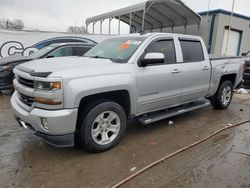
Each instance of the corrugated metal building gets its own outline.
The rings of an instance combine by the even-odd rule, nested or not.
[[[207,46],[209,53],[219,55],[225,55],[227,39],[229,28],[231,12],[220,9],[212,10],[208,12],[203,12],[199,13],[202,18],[202,22],[200,26],[195,25],[187,26],[186,31],[185,31],[184,27],[180,27],[174,28],[174,32],[179,33],[183,33],[195,35],[200,35],[204,40]],[[229,35],[228,47],[226,55],[240,55],[244,52],[250,51],[250,17],[235,13],[233,15],[231,29]],[[165,32],[172,32],[170,28],[162,30]]]
[[[204,22],[209,22],[210,24],[208,39],[207,44],[208,44],[208,48],[211,52],[219,55],[223,55],[225,52],[227,37],[229,29],[229,27],[231,12],[219,9],[218,10],[214,10],[209,12],[209,19],[208,21],[205,17],[207,16],[207,12],[203,12],[199,14],[204,18]],[[239,55],[244,52],[246,52],[250,50],[250,17],[238,14],[233,14],[233,16],[231,28],[229,35],[229,39],[228,46],[227,55]]]

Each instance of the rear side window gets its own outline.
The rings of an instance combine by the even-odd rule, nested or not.
[[[183,57],[183,61],[186,62],[199,62],[204,60],[204,58],[203,49],[200,41],[184,40],[180,40],[181,47],[182,49]]]
[[[76,47],[75,50],[75,55],[78,56],[82,56],[91,48],[89,47]]]
[[[176,63],[176,56],[174,42],[173,40],[159,40],[161,41],[157,41],[150,45],[146,52],[149,53],[163,53],[165,57],[165,63],[168,64]]]

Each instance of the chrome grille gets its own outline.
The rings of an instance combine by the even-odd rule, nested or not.
[[[18,92],[18,96],[21,101],[25,104],[29,106],[31,106],[33,104],[34,100],[34,98],[32,97],[27,96]]]
[[[17,78],[17,81],[21,84],[31,88],[34,88],[34,81],[33,80],[29,80],[19,76],[15,77]]]

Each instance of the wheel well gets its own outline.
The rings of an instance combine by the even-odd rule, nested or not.
[[[107,92],[103,93],[95,94],[82,98],[79,104],[79,108],[78,112],[77,119],[75,134],[75,144],[77,145],[80,143],[79,138],[80,140],[79,134],[80,126],[80,122],[82,121],[88,110],[91,106],[88,106],[94,103],[96,101],[104,100],[108,100],[113,101],[121,105],[124,109],[127,116],[131,115],[130,114],[130,101],[129,92],[126,90],[119,90],[117,91]]]
[[[235,85],[236,78],[236,74],[227,74],[229,75],[225,75],[221,77],[221,79],[220,83],[222,83],[222,82],[227,80],[232,82],[233,85]]]
[[[126,90],[120,90],[116,91],[108,92],[97,94],[92,95],[82,98],[79,105],[79,110],[78,114],[83,111],[86,106],[91,103],[98,100],[104,99],[113,101],[121,105],[124,109],[128,117],[130,113],[130,101],[129,92]]]

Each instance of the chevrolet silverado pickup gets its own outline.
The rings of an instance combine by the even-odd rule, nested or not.
[[[21,126],[42,138],[47,142],[56,146],[67,146],[80,145],[90,152],[99,152],[107,150],[117,145],[124,135],[127,124],[127,120],[135,118],[143,124],[147,124],[210,105],[217,109],[225,109],[230,105],[234,89],[241,83],[243,75],[243,60],[239,58],[225,58],[209,57],[203,40],[199,37],[179,34],[157,33],[150,33],[146,34],[135,34],[115,37],[107,40],[95,46],[82,57],[72,57],[38,60],[19,65],[14,69],[15,77],[14,83],[15,91],[11,99],[14,115]]]

